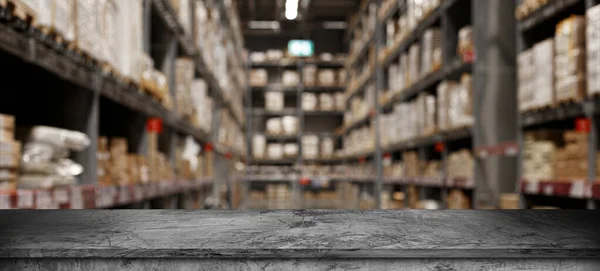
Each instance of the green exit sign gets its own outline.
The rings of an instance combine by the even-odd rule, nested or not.
[[[302,57],[308,57],[313,55],[314,53],[314,45],[312,41],[308,40],[290,40],[288,43],[288,52],[291,56]]]

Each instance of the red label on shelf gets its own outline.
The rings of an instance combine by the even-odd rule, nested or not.
[[[151,118],[147,120],[147,128],[148,132],[161,133],[163,128],[162,124],[162,120],[158,118]]]
[[[383,157],[385,158],[383,159],[387,159],[391,158],[391,154],[389,153],[385,153]]]
[[[437,142],[435,145],[435,151],[439,153],[443,152],[445,148],[445,144],[441,142]]]
[[[591,120],[588,118],[577,118],[575,121],[575,130],[582,133],[589,133],[591,130]]]
[[[299,185],[309,185],[311,183],[310,179],[305,178],[301,178],[303,179],[300,179],[299,183],[301,184]]]
[[[361,164],[366,162],[366,158],[364,157],[359,157],[359,163],[361,163]]]
[[[475,52],[472,50],[465,52],[463,56],[463,61],[466,63],[471,63],[475,61]]]
[[[206,151],[213,151],[213,145],[210,143],[206,143],[204,147]]]
[[[225,158],[228,159],[232,159],[233,156],[232,153],[228,152],[225,154]]]

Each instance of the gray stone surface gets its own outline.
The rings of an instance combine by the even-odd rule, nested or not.
[[[5,211],[0,214],[0,258],[94,258],[204,258],[233,259],[237,258],[264,259],[353,259],[478,258],[564,258],[600,258],[600,213],[593,211],[347,211],[340,210],[322,211],[283,211],[245,212],[231,211],[119,210],[82,210],[78,211]]]
[[[8,259],[4,261],[0,259],[0,271],[26,270],[35,271],[61,270],[76,271],[100,270],[104,271],[125,270],[179,270],[183,271],[202,270],[232,270],[236,271],[247,270],[354,270],[385,271],[391,270],[404,271],[490,271],[494,270],[511,271],[515,270],[528,271],[543,271],[550,270],[573,271],[599,271],[600,260],[588,259],[539,259],[535,260],[513,259],[472,259],[468,260],[452,259],[314,259],[232,259],[228,260],[208,259],[200,260],[194,259],[103,259]]]

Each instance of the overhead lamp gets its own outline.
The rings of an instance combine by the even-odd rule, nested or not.
[[[298,8],[299,0],[286,0],[285,7],[285,15],[286,19],[290,20],[294,20],[297,18],[298,14]]]
[[[248,27],[251,29],[271,29],[275,30],[280,29],[280,23],[277,21],[249,21],[248,23]]]

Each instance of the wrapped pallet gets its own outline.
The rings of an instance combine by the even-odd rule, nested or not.
[[[143,44],[143,29],[142,25],[143,17],[143,6],[141,0],[132,0],[130,1],[116,1],[117,7],[119,14],[118,19],[116,23],[117,27],[117,35],[118,49],[116,69],[124,76],[136,82],[140,82],[143,71],[147,70],[144,51]],[[77,30],[80,30],[79,25]]]
[[[252,153],[254,158],[257,159],[264,159],[266,156],[266,139],[264,135],[255,135],[253,136],[252,147]]]
[[[444,81],[438,85],[437,90],[437,97],[438,109],[437,114],[438,128],[442,131],[448,130],[451,126],[449,114],[450,108],[450,94],[456,86],[456,82],[452,81]]]
[[[425,108],[424,117],[425,115],[423,133],[428,136],[433,134],[437,131],[436,124],[436,97],[433,95],[426,95],[425,100]]]
[[[450,108],[449,106],[448,116],[450,124],[450,128],[460,128],[470,126],[473,124],[472,99],[472,77],[468,74],[463,74],[461,77],[461,82],[450,92],[449,96],[449,100]]]
[[[284,71],[282,77],[282,82],[284,86],[288,86],[291,87],[296,86],[298,85],[300,81],[298,72],[294,71]]]
[[[316,86],[317,66],[315,65],[306,65],[303,69],[303,78],[304,86],[307,87],[311,87]]]
[[[410,47],[409,52],[409,63],[408,68],[409,80],[409,84],[413,84],[417,82],[421,77],[421,73],[420,64],[421,63],[420,56],[420,47],[418,44],[414,44]]]
[[[335,78],[336,78],[334,70],[330,69],[323,69],[318,71],[318,75],[317,82],[319,86],[335,86],[336,82]]]
[[[318,99],[316,94],[314,93],[310,93],[306,92],[308,93],[302,93],[302,110],[307,111],[314,111],[317,109]]]
[[[102,54],[101,58],[108,63],[111,67],[115,67],[120,73],[118,66],[118,61],[120,51],[118,30],[119,26],[118,23],[119,16],[122,16],[121,11],[115,0],[100,0],[99,17],[101,46]],[[67,25],[64,27],[68,27],[68,23]]]
[[[177,16],[178,14],[178,19],[184,30],[187,36],[188,35],[192,33],[192,8],[191,1],[189,0],[178,0],[178,6],[176,10]]]
[[[427,29],[423,35],[421,65],[421,74],[426,75],[435,70],[440,68],[442,63],[441,38],[441,33],[439,28],[431,28]]]
[[[282,159],[284,155],[283,146],[282,144],[281,144],[272,143],[267,145],[267,155],[268,159]]]
[[[334,153],[334,141],[332,137],[322,137],[320,141],[320,154],[322,158],[332,158]]]
[[[268,75],[267,70],[263,69],[252,69],[250,73],[250,85],[253,86],[257,87],[266,86],[268,81]]]
[[[336,94],[335,92],[335,98],[336,110],[340,111],[344,111],[346,108],[345,102],[346,104],[345,94],[341,92],[337,92]]]
[[[193,114],[193,107],[191,103],[191,99],[192,85],[194,81],[195,67],[193,60],[189,58],[178,58],[175,63],[175,98],[177,107],[176,111],[180,116],[189,117]]]
[[[556,99],[558,103],[573,101],[578,101],[584,98],[586,90],[585,87],[586,77],[585,68],[586,64],[585,47],[585,19],[581,16],[573,16],[560,22],[556,27],[555,46],[555,77]]]
[[[587,65],[587,80],[588,94],[593,95],[591,94],[598,95],[600,92],[600,4],[586,10],[587,23],[586,32]]]
[[[280,111],[284,109],[284,93],[279,91],[270,91],[265,93],[265,109],[271,111]]]
[[[536,72],[535,67],[533,49],[529,49],[519,53],[518,58],[518,97],[519,109],[521,112],[529,110],[533,108],[535,103],[535,78],[534,76]]]
[[[325,111],[334,111],[335,109],[335,102],[334,97],[332,94],[326,93],[321,93],[319,96],[319,106],[320,110]]]
[[[100,16],[100,1],[92,0],[78,0],[76,3],[76,8],[77,40],[76,40],[78,48],[87,53],[98,60],[103,61],[102,56],[103,50],[102,45],[103,45],[101,37],[101,28],[99,16]]]
[[[319,140],[318,136],[314,135],[304,135],[302,138],[302,154],[303,158],[308,159],[315,159],[319,157]]]

